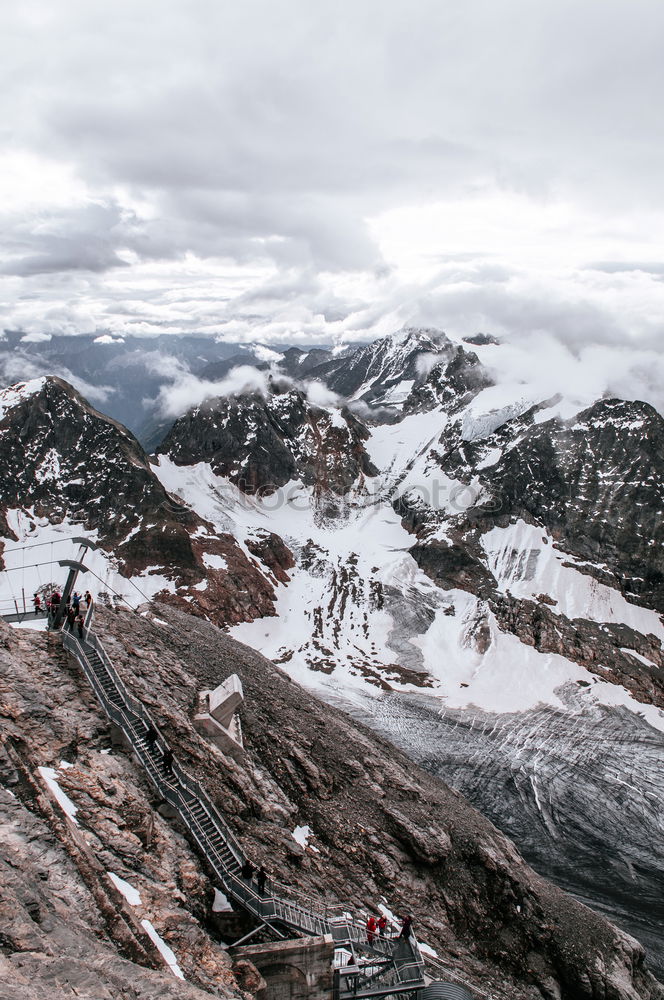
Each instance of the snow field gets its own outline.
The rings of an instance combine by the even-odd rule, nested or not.
[[[390,642],[396,622],[388,607],[371,608],[370,581],[406,594],[436,595],[442,603],[426,631],[405,637],[423,656],[423,667],[435,681],[431,692],[451,707],[462,708],[472,705],[487,711],[524,711],[541,703],[562,707],[556,689],[571,681],[594,679],[586,670],[556,654],[542,654],[520,642],[516,637],[500,631],[492,615],[473,596],[462,591],[442,592],[424,575],[408,552],[413,541],[388,503],[359,509],[344,520],[327,521],[319,516],[311,491],[293,482],[271,498],[247,498],[203,464],[183,469],[161,458],[159,472],[166,486],[189,502],[200,515],[214,521],[220,512],[226,529],[240,541],[254,529],[268,526],[283,538],[299,558],[288,585],[277,587],[277,618],[262,618],[233,627],[231,635],[281,663],[282,668],[307,688],[329,693],[374,690],[360,665],[373,666],[396,690],[419,691],[416,685],[402,683],[385,668],[399,659]],[[357,580],[341,612],[339,599],[331,604],[334,571],[346,570],[352,557]],[[485,653],[479,652],[474,632],[484,623],[490,639]],[[317,609],[322,609],[322,627],[318,637],[313,636]],[[312,546],[303,566],[302,551],[309,540]],[[325,666],[329,673],[311,669],[312,663]]]
[[[161,457],[158,472],[163,484],[221,530],[231,532],[245,550],[244,539],[259,528],[279,534],[294,552],[297,563],[288,585],[277,585],[276,616],[234,626],[230,634],[275,660],[301,684],[328,697],[377,692],[367,676],[373,671],[397,690],[416,692],[420,687],[403,682],[388,667],[402,659],[392,646],[395,630],[422,660],[422,667],[434,681],[428,692],[450,708],[476,707],[489,712],[520,712],[542,704],[563,708],[559,688],[580,681],[588,685],[584,694],[604,704],[620,704],[642,715],[644,708],[623,689],[601,683],[585,669],[559,655],[541,653],[499,629],[493,615],[474,596],[462,591],[441,592],[422,572],[407,551],[414,542],[388,503],[368,501],[359,491],[347,498],[342,517],[323,518],[311,490],[294,481],[269,498],[247,497],[203,463],[182,468]],[[658,615],[626,602],[618,592],[563,564],[567,559],[540,530],[523,522],[505,529],[495,529],[484,537],[487,560],[501,587],[519,596],[534,598],[544,590],[560,603],[553,608],[572,617],[584,615],[598,621],[624,621],[642,632],[663,635]],[[376,427],[369,445],[373,461],[402,473],[417,450],[431,440],[431,414],[417,415],[398,424]],[[399,601],[435,605],[433,620],[423,631],[406,634],[394,615]],[[393,596],[378,608],[370,595],[377,584]],[[656,708],[645,716],[658,729],[664,716]],[[537,577],[528,577],[533,558],[537,560]],[[348,579],[341,593],[338,579],[345,574]]]
[[[584,618],[597,622],[623,623],[644,635],[651,633],[664,642],[664,626],[657,612],[630,603],[616,590],[601,583],[591,576],[565,564],[576,560],[555,548],[553,538],[543,529],[520,520],[505,528],[495,528],[483,535],[481,541],[487,556],[488,565],[503,592],[509,590],[515,597],[533,599],[544,593],[557,602],[550,609],[569,618]]]

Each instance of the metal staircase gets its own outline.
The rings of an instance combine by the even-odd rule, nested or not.
[[[201,785],[187,773],[174,758],[170,766],[165,766],[164,753],[169,748],[144,705],[129,692],[91,628],[92,608],[88,611],[83,637],[79,638],[68,628],[63,631],[64,646],[79,662],[110,721],[121,730],[158,794],[174,809],[212,868],[227,897],[241,907],[278,938],[303,935],[331,935],[337,948],[347,948],[353,961],[335,972],[335,995],[341,999],[385,996],[399,994],[409,995],[425,986],[424,962],[414,935],[407,940],[377,937],[369,945],[365,926],[337,906],[329,907],[325,903],[269,880],[262,894],[252,882],[242,878],[241,871],[246,859],[238,841]],[[157,734],[156,739],[146,739],[150,731]]]

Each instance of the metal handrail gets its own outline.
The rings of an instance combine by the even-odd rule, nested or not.
[[[331,907],[302,893],[298,893],[310,906],[288,898],[289,889],[283,894],[262,895],[238,873],[232,871],[220,851],[218,842],[229,852],[239,870],[246,859],[241,846],[203,787],[174,759],[172,765],[173,781],[168,781],[158,768],[151,753],[140,742],[134,727],[140,723],[156,731],[158,743],[164,748],[168,746],[145,706],[128,691],[100,641],[91,631],[92,611],[92,606],[87,610],[83,637],[79,639],[69,627],[63,629],[64,646],[80,663],[109,719],[120,728],[159,794],[173,806],[212,867],[226,893],[247,909],[257,918],[266,922],[279,921],[303,933],[332,934],[338,947],[349,941],[361,945],[392,959],[393,966],[388,975],[410,991],[423,982],[424,962],[413,934],[411,941],[412,960],[400,960],[393,955],[393,939],[377,937],[368,945],[366,926],[355,919],[337,915],[332,917],[332,911],[342,909],[340,904]],[[122,703],[119,707],[109,696],[89,655],[90,650],[94,652]],[[270,889],[287,888],[270,879]],[[212,825],[212,832],[203,827],[206,820]]]
[[[177,788],[164,780],[156,770],[149,754],[144,753],[136,744],[136,737],[131,728],[132,722],[139,720],[156,731],[161,744],[167,745],[146,707],[129,692],[109,658],[101,642],[91,631],[92,608],[88,608],[84,638],[80,641],[68,627],[63,630],[65,647],[79,660],[109,718],[121,728],[155,786],[181,813],[183,820],[207,855],[210,847],[218,855],[209,837],[195,816],[190,815],[190,802],[177,792]],[[230,893],[260,917],[286,917],[288,921],[304,930],[327,930],[325,919],[310,912],[298,903],[283,900],[276,896],[264,898],[249,884],[224,868],[217,862],[213,867]],[[172,770],[178,783],[189,792],[194,803],[200,805],[240,867],[245,859],[239,843],[199,782],[193,779],[175,759]],[[108,697],[85,651],[86,645],[94,649],[126,707],[135,718],[131,719],[128,712],[119,708]]]

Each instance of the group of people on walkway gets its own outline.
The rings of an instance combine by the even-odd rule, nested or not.
[[[67,597],[61,609],[63,599],[59,590],[54,589],[44,602],[38,592],[34,592],[33,601],[35,615],[45,613],[51,618],[56,616],[58,612],[62,609],[62,620],[67,622],[72,632],[77,629],[79,638],[83,638],[84,620],[81,605],[84,600],[86,611],[93,605],[93,597],[88,589],[82,597],[77,590],[72,595]]]
[[[262,865],[257,869],[255,865],[247,858],[241,868],[241,875],[244,881],[252,886],[255,878],[256,888],[259,894],[264,897],[267,883],[267,873]]]
[[[386,915],[382,914],[378,917],[370,913],[366,923],[368,944],[373,944],[377,936],[382,937],[393,936],[387,933],[387,927],[388,921]],[[412,916],[405,915],[401,919],[401,929],[398,938],[409,939],[412,929],[413,920]]]

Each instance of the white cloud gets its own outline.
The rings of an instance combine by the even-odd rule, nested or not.
[[[226,378],[216,381],[201,379],[192,374],[181,369],[174,372],[174,380],[170,385],[162,387],[157,398],[158,409],[164,417],[176,418],[191,408],[199,405],[209,398],[239,395],[243,393],[258,393],[266,397],[269,391],[267,374],[250,366],[243,365],[232,369]]]
[[[313,380],[306,383],[305,388],[308,402],[313,405],[323,408],[340,405],[340,397],[326,386],[323,382],[317,380]]]
[[[66,367],[55,363],[47,359],[41,361],[35,356],[29,357],[20,353],[15,353],[4,356],[0,355],[0,371],[6,385],[18,380],[27,380],[46,375],[55,375],[68,382],[90,402],[102,406],[107,402],[111,394],[115,391],[113,387],[105,385],[94,385],[73,373]]]
[[[252,348],[253,353],[258,361],[265,362],[277,362],[284,358],[282,354],[264,346],[265,345],[257,345]]]
[[[52,338],[52,334],[46,333],[32,332],[21,337],[21,342],[26,343],[44,343],[49,342]]]
[[[285,0],[278,8],[265,0],[233,5],[198,0],[194,9],[147,0],[139,6],[120,0],[110,9],[75,0],[58,5],[32,0],[7,12],[0,47],[5,76],[7,142],[0,157],[0,327],[33,335],[92,333],[112,337],[197,332],[245,343],[346,343],[386,334],[406,323],[428,322],[462,335],[482,328],[513,338],[555,336],[566,344],[625,343],[659,349],[664,311],[661,246],[664,145],[655,96],[664,86],[659,40],[664,28],[664,7],[655,0],[591,0],[582,6],[569,0],[470,0],[463,5],[421,0],[416,13],[398,0],[369,0],[346,11],[342,28],[332,0]]]

